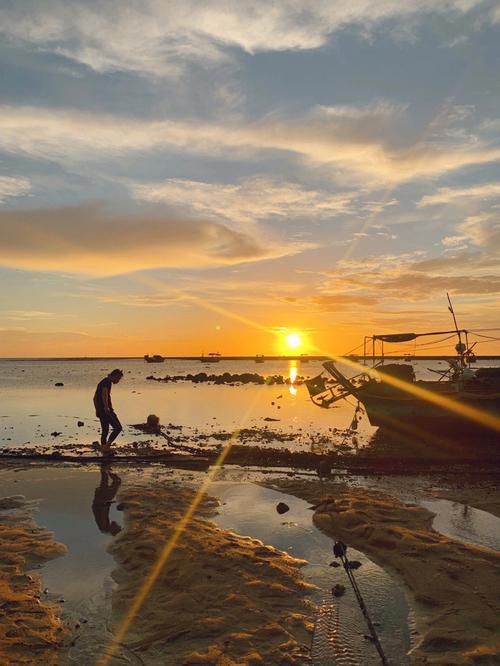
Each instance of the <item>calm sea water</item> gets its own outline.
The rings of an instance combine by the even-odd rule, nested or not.
[[[311,402],[305,386],[255,385],[228,386],[224,385],[195,384],[190,382],[162,383],[146,380],[147,376],[182,375],[204,371],[212,374],[255,372],[263,375],[314,376],[322,371],[321,362],[282,361],[278,360],[257,364],[253,361],[222,361],[216,364],[204,364],[199,361],[184,361],[170,360],[158,365],[148,364],[139,359],[115,360],[98,359],[73,361],[31,360],[16,361],[0,360],[0,450],[36,445],[48,449],[55,444],[89,444],[98,438],[98,423],[94,412],[92,400],[96,384],[113,368],[120,367],[124,373],[123,380],[112,389],[113,405],[125,428],[117,443],[130,443],[141,438],[131,425],[144,422],[149,413],[157,414],[164,425],[171,423],[183,427],[183,433],[195,438],[197,432],[205,433],[234,430],[240,428],[265,428],[294,435],[295,439],[289,442],[269,441],[267,445],[286,446],[293,449],[320,450],[325,446],[319,441],[327,435],[335,447],[342,442],[344,430],[350,426],[354,411],[354,401],[340,401],[333,409],[320,409]],[[432,365],[437,369],[445,369],[445,362],[418,361],[413,364],[420,378],[436,377],[426,369]],[[375,431],[365,421],[361,421],[358,438],[361,446],[368,441]],[[56,437],[52,436],[53,431],[62,433]],[[65,386],[55,387],[61,381]],[[77,426],[79,420],[85,425]]]

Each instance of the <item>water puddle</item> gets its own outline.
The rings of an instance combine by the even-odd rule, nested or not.
[[[419,500],[419,504],[435,514],[432,525],[435,531],[454,539],[470,544],[500,550],[500,519],[490,513],[453,501],[442,499],[434,500]]]
[[[211,493],[219,497],[223,503],[214,522],[221,528],[231,530],[238,534],[255,538],[309,562],[302,570],[305,578],[320,589],[311,598],[323,608],[322,625],[331,624],[336,638],[328,649],[320,647],[321,661],[315,662],[323,666],[358,663],[364,666],[379,666],[380,659],[373,645],[364,637],[367,632],[365,622],[343,569],[328,566],[334,559],[332,551],[333,541],[314,527],[312,523],[312,512],[305,501],[276,491],[251,484],[239,484],[218,482],[213,485]],[[390,663],[404,666],[409,663],[406,655],[410,647],[409,612],[404,590],[399,582],[357,550],[349,548],[348,555],[351,560],[358,560],[363,565],[354,573]],[[334,600],[329,592],[336,582],[347,586],[345,595]],[[289,511],[281,515],[276,512],[277,502],[284,502],[290,507]],[[318,636],[318,641],[323,645],[323,637]]]
[[[95,665],[96,657],[113,638],[108,625],[111,612],[111,598],[114,586],[111,573],[115,566],[114,560],[106,551],[112,536],[99,530],[92,506],[96,490],[104,484],[100,471],[89,471],[80,469],[40,468],[21,471],[17,474],[1,475],[1,495],[23,494],[28,500],[39,500],[35,521],[53,532],[55,540],[64,543],[68,551],[66,555],[45,563],[35,572],[41,575],[48,599],[60,606],[63,618],[75,634],[67,655],[67,664]],[[141,663],[130,653],[123,651],[115,662],[134,665]],[[109,507],[109,521],[119,525],[123,518],[113,502]]]

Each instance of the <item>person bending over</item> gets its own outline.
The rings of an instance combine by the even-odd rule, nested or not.
[[[116,369],[98,383],[94,396],[94,403],[96,412],[96,416],[100,419],[101,425],[101,444],[103,452],[110,452],[112,444],[122,430],[122,426],[112,406],[111,395],[111,390],[112,384],[116,384],[123,378],[123,371]],[[111,434],[108,436],[110,425],[112,429]]]

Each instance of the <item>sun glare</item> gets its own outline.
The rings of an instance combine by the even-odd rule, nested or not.
[[[291,333],[293,334],[288,334],[285,339],[286,344],[288,348],[293,350],[298,348],[301,344],[301,339],[299,335],[295,333]]]

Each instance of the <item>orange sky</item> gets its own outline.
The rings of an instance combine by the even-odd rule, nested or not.
[[[227,355],[286,354],[285,331],[302,333],[301,353],[343,354],[362,344],[364,334],[450,329],[445,292],[452,294],[461,327],[477,329],[500,327],[500,93],[498,81],[500,13],[492,0],[449,0],[445,3],[367,0],[352,3],[314,2],[307,6],[287,0],[254,0],[250,3],[113,0],[103,3],[74,0],[66,12],[63,3],[22,0],[0,4],[2,99],[0,113],[0,356],[196,355],[216,351]],[[500,343],[481,340],[476,353],[500,353]]]

